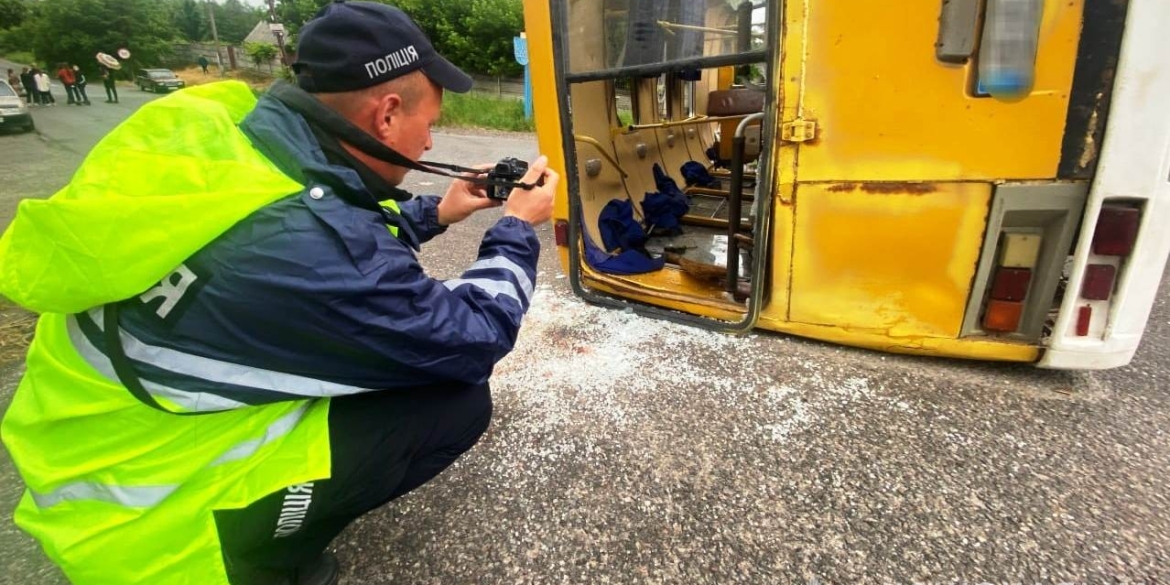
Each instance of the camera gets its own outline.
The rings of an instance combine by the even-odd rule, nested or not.
[[[502,201],[507,200],[512,189],[518,187],[526,187],[518,182],[526,173],[529,166],[527,162],[513,157],[506,157],[497,162],[487,175],[489,183],[487,194],[489,198]],[[543,176],[537,183],[537,185],[543,184]]]

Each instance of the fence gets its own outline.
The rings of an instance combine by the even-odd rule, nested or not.
[[[275,58],[266,63],[261,63],[258,67],[245,52],[242,47],[230,45],[221,44],[219,48],[220,59],[222,59],[224,68],[228,70],[243,69],[272,74],[279,73],[280,68],[279,58]],[[172,59],[175,65],[188,65],[196,62],[201,55],[213,64],[217,63],[216,45],[209,43],[182,43],[174,45]]]
[[[489,93],[501,97],[507,97],[522,100],[524,96],[524,83],[523,78],[507,78],[477,75],[472,75],[474,84],[473,91],[484,93]]]
[[[524,96],[524,82],[523,77],[517,78],[506,78],[478,75],[472,75],[474,84],[473,91],[522,100]],[[627,90],[617,89],[616,94],[617,106],[619,110],[629,111],[631,107],[629,92]]]
[[[473,75],[473,91],[520,100],[524,98],[524,77],[508,78],[479,75]],[[240,46],[220,45],[220,54],[226,69],[246,69],[271,74],[280,72],[279,57],[257,67]],[[189,65],[196,62],[201,55],[213,64],[217,63],[216,46],[210,43],[181,43],[175,45],[172,57],[172,66]]]

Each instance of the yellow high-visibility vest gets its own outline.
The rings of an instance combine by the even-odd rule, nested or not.
[[[227,585],[227,580],[212,511],[240,508],[288,486],[329,477],[328,399],[290,401],[196,416],[171,415],[139,403],[124,386],[100,373],[79,355],[72,338],[70,314],[141,294],[205,245],[258,208],[304,190],[252,147],[237,125],[257,102],[248,87],[236,81],[189,88],[147,105],[104,138],[89,155],[68,186],[48,200],[24,200],[13,223],[0,239],[0,294],[41,314],[24,376],[0,428],[0,434],[27,487],[15,514],[15,522],[39,541],[46,552],[76,585],[182,584]]]

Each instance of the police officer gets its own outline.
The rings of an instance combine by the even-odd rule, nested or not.
[[[485,234],[477,259],[460,278],[442,281],[427,277],[415,256],[418,247],[474,212],[501,204],[486,197],[483,181],[455,179],[443,197],[414,197],[396,187],[432,145],[430,127],[438,120],[443,91],[467,92],[472,79],[437,53],[417,25],[396,8],[365,2],[334,2],[300,31],[295,84],[276,85],[257,102],[245,85],[225,82],[190,88],[142,109],[96,146],[65,191],[49,200],[27,200],[0,243],[0,293],[42,314],[24,377],[3,423],[3,438],[28,488],[15,517],[74,583],[336,584],[338,564],[324,549],[352,520],[428,482],[475,444],[491,420],[490,377],[494,364],[511,350],[533,295],[539,245],[533,226],[549,220],[558,175],[541,156],[512,190],[500,218]]]

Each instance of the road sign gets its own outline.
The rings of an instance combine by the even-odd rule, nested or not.
[[[96,53],[96,58],[98,62],[109,69],[117,70],[122,68],[120,62],[112,56],[104,53]]]
[[[514,37],[514,55],[517,63],[527,66],[529,61],[528,56],[527,39],[522,37]]]
[[[522,35],[514,38],[514,52],[515,60],[520,64],[524,66],[525,75],[524,96],[524,106],[526,118],[531,119],[533,114],[532,103],[532,96],[531,75],[529,66],[528,46],[526,37]]]

